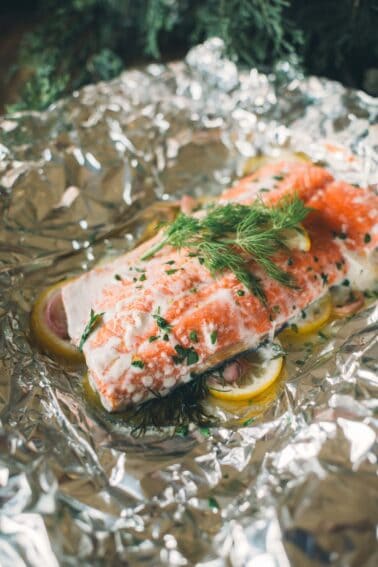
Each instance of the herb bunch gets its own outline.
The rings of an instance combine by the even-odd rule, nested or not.
[[[250,264],[253,259],[266,273],[269,277],[288,287],[297,286],[291,275],[275,264],[273,258],[274,254],[285,246],[286,231],[290,229],[300,229],[299,225],[306,217],[309,210],[298,197],[282,199],[275,207],[268,207],[261,201],[257,201],[251,206],[230,203],[223,206],[215,206],[202,218],[180,214],[173,223],[166,228],[163,238],[143,256],[141,260],[148,260],[167,244],[179,249],[184,247],[189,249],[189,255],[198,257],[199,261],[205,265],[214,277],[228,270],[232,271],[240,282],[249,289],[265,304],[266,299],[261,280],[251,272]]]
[[[133,409],[128,417],[133,426],[134,435],[143,435],[149,426],[160,427],[174,424],[177,428],[188,425],[192,422],[201,425],[211,425],[212,419],[201,402],[208,396],[207,375],[204,374],[177,388],[170,392],[169,396],[163,397],[153,391],[154,397]]]

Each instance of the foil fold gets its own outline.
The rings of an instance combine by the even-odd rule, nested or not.
[[[113,257],[135,246],[149,222],[163,213],[165,205],[187,193],[197,196],[216,194],[244,172],[249,160],[286,149],[305,152],[351,182],[378,186],[378,102],[362,92],[350,91],[329,80],[303,76],[293,62],[283,61],[270,75],[239,68],[225,57],[223,42],[215,38],[192,49],[184,61],[127,71],[114,81],[87,86],[41,113],[20,113],[0,119],[0,352],[0,565],[135,565],[264,566],[372,566],[378,562],[375,528],[378,517],[376,467],[378,324],[378,307],[375,303],[346,321],[332,324],[313,352],[304,347],[288,356],[285,379],[273,401],[244,426],[230,427],[221,418],[218,427],[202,428],[194,424],[180,435],[171,427],[148,431],[144,437],[134,437],[128,425],[91,408],[82,392],[80,371],[66,368],[37,350],[29,333],[29,312],[37,293],[48,285],[94,266],[100,260]]]

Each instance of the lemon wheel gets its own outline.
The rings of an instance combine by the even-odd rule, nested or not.
[[[210,377],[208,383],[210,396],[228,402],[241,402],[255,398],[259,396],[273,384],[279,378],[283,364],[283,358],[280,343],[276,341],[261,347],[253,353],[242,357],[236,362],[230,364],[240,364],[240,370],[239,375],[233,382],[227,382],[223,377]]]
[[[290,323],[288,328],[284,330],[281,336],[287,336],[291,338],[297,336],[315,332],[322,328],[327,322],[331,316],[332,312],[332,300],[330,295],[328,292],[326,295],[311,304],[308,308],[303,311],[300,316]]]
[[[33,336],[41,349],[68,363],[75,364],[83,363],[84,358],[81,352],[64,337],[64,321],[54,323],[58,333],[54,332],[48,323],[49,313],[49,308],[54,302],[56,305],[56,310],[63,309],[63,305],[59,305],[62,285],[68,282],[67,280],[46,288],[37,298],[32,309],[30,323]]]

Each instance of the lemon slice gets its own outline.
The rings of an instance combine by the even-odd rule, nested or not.
[[[273,384],[277,379],[281,373],[283,362],[283,357],[281,353],[281,344],[276,340],[275,342],[261,347],[255,352],[245,356],[240,359],[241,367],[241,375],[235,382],[227,383],[216,377],[211,377],[208,382],[209,392],[212,396],[218,399],[228,401],[240,401],[249,400],[258,396]]]
[[[30,322],[32,333],[38,344],[44,351],[54,355],[65,362],[77,364],[83,362],[84,358],[81,352],[67,340],[61,338],[51,330],[46,321],[46,314],[47,306],[54,296],[59,293],[63,284],[67,283],[67,280],[46,288],[38,297],[32,309]]]
[[[302,311],[302,314],[290,323],[288,328],[283,331],[283,334],[291,337],[315,332],[321,328],[326,323],[330,317],[332,312],[332,300],[330,295],[328,292],[326,295],[311,304],[306,310]]]
[[[294,250],[299,250],[305,252],[310,251],[311,247],[311,240],[309,235],[307,231],[304,227],[301,227],[297,229],[289,229],[285,230],[283,236],[285,244],[289,249]]]

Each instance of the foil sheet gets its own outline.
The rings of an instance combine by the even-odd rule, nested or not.
[[[133,247],[150,220],[164,214],[163,204],[185,195],[217,194],[243,172],[247,161],[260,153],[273,153],[282,148],[304,151],[354,183],[377,184],[378,101],[325,79],[303,77],[293,63],[283,62],[269,75],[241,69],[225,58],[221,41],[215,38],[191,50],[184,61],[128,71],[112,82],[86,87],[42,113],[21,113],[0,119],[1,224],[0,229],[0,562],[1,566],[112,565],[197,565],[202,567],[375,566],[378,562],[375,528],[378,518],[378,487],[376,479],[376,404],[378,345],[378,306],[373,304],[349,320],[331,324],[314,350],[304,346],[289,356],[285,379],[272,399],[241,427],[230,426],[223,414],[217,427],[205,428],[194,424],[180,434],[170,426],[135,437],[126,423],[91,410],[83,394],[80,372],[65,368],[36,349],[29,335],[29,312],[36,295],[47,285],[90,268],[96,263]]]

